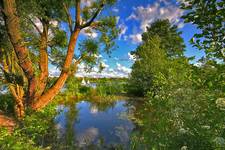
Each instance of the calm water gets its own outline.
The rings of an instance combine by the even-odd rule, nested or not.
[[[58,106],[59,115],[55,119],[56,124],[58,131],[58,135],[60,140],[66,140],[66,143],[74,144],[78,147],[82,147],[83,148],[92,145],[100,147],[112,145],[123,145],[124,148],[127,148],[129,145],[129,136],[135,126],[128,118],[130,111],[130,106],[124,101],[118,101],[108,104],[103,104],[93,103],[85,101],[83,101],[71,106]]]

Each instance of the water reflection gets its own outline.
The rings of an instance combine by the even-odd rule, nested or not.
[[[58,131],[58,136],[59,140],[61,140],[63,144],[69,146],[71,149],[71,146],[83,148],[86,148],[90,146],[95,147],[101,148],[114,145],[123,145],[123,148],[127,148],[129,144],[129,136],[134,128],[134,124],[128,119],[126,113],[130,111],[128,111],[128,106],[125,101],[119,101],[110,103],[94,103],[83,101],[74,105],[66,106],[61,105],[57,108],[60,113],[56,116],[55,120]]]

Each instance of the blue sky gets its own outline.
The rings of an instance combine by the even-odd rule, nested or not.
[[[85,73],[83,69],[85,65],[81,64],[77,76],[112,77],[116,76],[121,77],[126,77],[131,70],[130,68],[135,61],[129,56],[129,52],[136,49],[136,48],[141,42],[141,34],[146,31],[146,27],[153,22],[158,19],[169,19],[171,23],[178,26],[180,31],[182,31],[182,38],[184,39],[186,46],[186,50],[185,55],[189,57],[194,55],[196,58],[193,63],[204,55],[204,53],[194,48],[190,45],[189,41],[193,35],[198,31],[193,25],[189,24],[184,24],[182,19],[180,18],[185,12],[179,8],[178,4],[179,2],[175,0],[119,0],[113,7],[102,12],[103,13],[109,12],[116,16],[117,16],[118,24],[117,26],[122,30],[119,37],[116,41],[117,49],[112,52],[110,56],[103,53],[99,56],[105,65],[106,69],[99,73],[97,67],[93,69],[92,73]],[[90,35],[82,33],[80,39],[86,36],[92,36],[94,38],[98,38],[98,34],[94,32]],[[86,4],[90,4],[92,0],[83,0]]]

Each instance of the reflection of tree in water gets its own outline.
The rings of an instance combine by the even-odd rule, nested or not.
[[[77,120],[78,111],[74,105],[74,104],[67,106],[68,110],[65,115],[66,115],[66,125],[64,130],[66,131],[64,133],[59,140],[59,147],[57,147],[57,149],[61,149],[64,150],[64,149],[68,150],[72,150],[77,149],[75,137],[76,137],[75,133],[74,124]]]
[[[95,141],[99,134],[99,132],[97,128],[91,127],[87,129],[82,133],[78,135],[77,136],[76,140],[79,147],[84,147],[90,145]]]
[[[194,97],[197,95],[186,97],[178,102],[178,98],[171,98],[166,100],[154,99],[150,99],[148,103],[144,102],[129,101],[127,105],[132,107],[134,106],[133,112],[130,117],[136,125],[136,129],[132,131],[131,138],[131,146],[135,149],[183,149],[181,150],[190,149],[215,149],[212,147],[216,147],[219,149],[224,149],[224,138],[220,135],[224,135],[224,127],[220,130],[220,124],[224,123],[224,114],[220,113],[217,113],[217,108],[213,107],[211,103],[208,102],[207,98],[203,97],[204,96]],[[210,111],[204,108],[211,108]],[[216,142],[222,142],[217,144]],[[219,146],[213,144],[215,143]],[[214,138],[216,135],[216,139]]]
[[[115,107],[116,103],[116,101],[105,101],[103,102],[93,102],[89,103],[92,105],[90,107],[91,111],[96,111],[97,109],[98,112],[101,111],[103,112],[109,109],[109,108],[113,109]]]
[[[125,144],[126,146],[129,141],[129,131],[133,129],[128,126],[124,126],[120,125],[122,126],[116,126],[114,130],[115,130],[115,135],[120,139],[121,143]]]
[[[79,115],[79,111],[76,106],[76,104],[68,104],[67,106],[63,108],[64,111],[63,116],[65,117],[63,121],[62,127],[60,127],[64,130],[60,131],[62,135],[59,140],[59,147],[56,147],[56,149],[88,149],[122,149],[127,148],[127,144],[129,144],[129,134],[133,128],[133,126],[131,127],[125,125],[120,125],[112,129],[114,135],[112,136],[117,136],[119,140],[120,141],[118,142],[123,144],[113,143],[104,138],[99,132],[99,128],[93,127],[95,126],[90,126],[80,133],[75,131],[75,122],[79,122],[78,118],[80,118],[76,115]],[[98,112],[104,112],[110,110],[108,109],[113,109],[118,106],[117,105],[118,101],[113,101],[115,102],[92,102],[88,104],[90,105],[83,105],[86,106],[84,107],[89,106],[89,110],[91,114],[98,114]]]

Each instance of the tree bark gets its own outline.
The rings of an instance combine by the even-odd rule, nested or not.
[[[78,36],[80,32],[80,28],[76,29],[75,30],[71,35],[68,47],[67,54],[63,67],[63,69],[59,77],[54,85],[36,101],[31,105],[32,109],[37,110],[41,109],[47,105],[59,92],[60,90],[63,86],[70,73],[70,69],[72,62],[72,61],[74,54],[74,50],[77,40]]]
[[[9,88],[11,93],[12,93],[13,96],[15,101],[15,105],[14,108],[15,114],[18,120],[19,118],[19,120],[22,119],[24,117],[25,113],[24,101],[23,96],[24,96],[24,92],[22,87],[18,85],[14,85],[14,86],[9,84]]]
[[[16,5],[15,0],[3,0],[4,16],[5,21],[8,34],[11,42],[13,46],[16,53],[17,57],[19,61],[19,64],[22,69],[23,70],[25,75],[28,80],[28,93],[27,100],[29,104],[32,99],[33,99],[35,94],[36,80],[32,63],[29,57],[29,52],[24,43],[24,41],[21,35],[20,30],[20,24],[19,19],[17,15],[16,9]]]
[[[39,64],[40,74],[38,78],[38,84],[36,86],[36,92],[34,100],[38,99],[43,93],[46,87],[47,82],[49,73],[48,72],[48,55],[47,51],[48,43],[47,45],[48,39],[48,23],[44,21],[43,20],[42,26],[43,24],[43,31],[40,36],[39,54]]]

